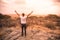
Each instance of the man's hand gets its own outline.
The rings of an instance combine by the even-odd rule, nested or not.
[[[15,9],[15,13],[19,16],[20,16],[16,10]]]
[[[16,13],[17,13],[16,9],[15,12]]]
[[[27,16],[30,16],[33,12],[32,10]]]
[[[30,12],[33,13],[33,11]]]

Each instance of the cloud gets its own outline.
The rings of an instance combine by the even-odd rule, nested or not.
[[[12,3],[19,4],[25,4],[25,0],[0,0],[2,2],[12,4]]]
[[[18,4],[25,4],[25,0],[15,0],[15,3]]]
[[[52,0],[55,2],[60,2],[60,0]]]
[[[57,13],[57,9],[59,13],[60,11],[60,10],[58,10],[60,7],[57,6],[59,5],[53,5],[53,3],[56,4],[50,0],[1,0],[0,3],[3,2],[7,4],[2,4],[4,3],[0,4],[0,9],[1,7],[0,12],[7,13],[14,13],[14,10],[16,10],[20,13],[24,12],[25,13],[29,13],[32,9],[34,12],[34,14],[41,13],[39,14],[43,14],[46,15],[44,13],[48,14],[51,13],[55,13],[53,14]],[[3,6],[5,7],[2,7]],[[31,6],[31,7],[30,8],[30,6]]]

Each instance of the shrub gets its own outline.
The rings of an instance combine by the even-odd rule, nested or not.
[[[45,17],[45,19],[50,20],[55,22],[59,21],[57,20],[60,19],[60,17],[56,15],[49,14],[49,15]]]
[[[50,22],[46,22],[45,24],[44,22],[45,27],[46,27],[53,30],[56,29],[55,25],[54,24]]]
[[[15,24],[14,18],[13,20],[11,17],[12,16],[0,14],[0,27],[6,27],[4,26],[8,27],[15,26],[16,22]]]

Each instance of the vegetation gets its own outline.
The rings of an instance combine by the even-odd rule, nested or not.
[[[45,27],[50,29],[53,30],[57,29],[57,27],[60,28],[60,16],[54,15],[50,15],[52,14],[49,15],[44,17],[40,17],[32,16],[28,18],[27,22],[28,26],[30,26],[32,29],[33,25],[38,25],[40,26],[41,24],[41,27]],[[0,28],[2,27],[4,28],[5,27],[11,27],[20,26],[20,18],[18,18],[12,19],[11,16],[7,15],[0,14]],[[5,30],[2,29],[3,31],[0,30],[1,32],[0,33],[0,39],[3,40],[3,36],[12,32],[12,30],[11,29]],[[46,40],[59,40],[60,38],[60,36],[54,36],[52,37],[54,38],[50,37],[51,36],[50,33],[48,34],[50,35],[49,38]],[[40,30],[40,34],[44,34],[43,35],[44,37],[45,33],[42,33]],[[37,33],[34,29],[32,32],[36,32]],[[52,33],[55,35],[57,34]],[[46,37],[48,35],[47,33]],[[36,26],[34,26],[34,27],[35,27]],[[60,30],[60,29],[59,28],[59,30]],[[19,34],[20,34],[20,33],[19,32]],[[35,34],[34,33],[34,35],[35,35]],[[40,37],[39,36],[39,38],[40,38]]]
[[[58,26],[60,29],[60,16],[50,14],[47,16],[45,16],[45,21],[46,21],[44,25],[49,28],[52,29],[56,29]]]
[[[0,14],[0,27],[8,27],[15,26],[16,22],[15,24],[14,21],[11,17],[12,16]]]
[[[32,26],[33,25],[42,25],[48,28],[52,29],[56,29],[56,26],[60,28],[60,16],[50,14],[50,15],[44,17],[40,17],[32,16],[28,18],[27,23],[27,24]],[[20,25],[20,21],[19,18],[12,19],[11,16],[7,15],[0,14],[0,27],[5,27],[3,26],[9,27],[13,26]]]

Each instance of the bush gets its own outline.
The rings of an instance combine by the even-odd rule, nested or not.
[[[56,15],[49,14],[49,15],[45,17],[45,19],[50,20],[55,22],[59,21],[57,20],[60,19],[60,17]]]
[[[45,26],[49,28],[49,27],[53,28],[60,27],[60,16],[50,14],[47,16],[45,16],[45,20],[47,20],[52,22],[50,23],[45,23]],[[46,22],[47,22],[48,21],[46,21]],[[53,22],[54,22],[54,23],[53,24]],[[54,26],[54,24],[55,24],[55,25]]]
[[[8,27],[15,26],[16,25],[15,20],[10,17],[12,16],[0,14],[0,27],[6,27],[4,26]]]
[[[47,23],[48,22],[44,23],[45,27],[46,27],[53,30],[56,29],[55,25],[53,23],[49,22]]]
[[[57,22],[56,26],[60,27],[60,18],[55,21]]]

